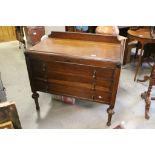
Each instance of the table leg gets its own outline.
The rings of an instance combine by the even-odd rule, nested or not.
[[[110,106],[107,110],[108,115],[108,119],[107,126],[110,126],[111,124],[111,120],[112,116],[114,113],[113,108],[115,107]]]
[[[141,49],[139,58],[138,63],[135,74],[134,81],[135,81],[140,67],[141,65],[142,56],[143,52],[144,44],[142,44],[142,48]]]
[[[145,104],[146,102],[145,107],[145,118],[148,119],[150,118],[149,113],[150,106],[151,102],[150,94],[152,89],[152,87],[154,83],[154,82],[151,78],[150,80],[148,90],[148,91],[141,94],[141,96],[144,100],[145,98]]]

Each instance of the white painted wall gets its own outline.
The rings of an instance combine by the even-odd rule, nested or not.
[[[50,31],[61,31],[65,32],[65,26],[45,26],[45,34],[48,35],[52,32]]]

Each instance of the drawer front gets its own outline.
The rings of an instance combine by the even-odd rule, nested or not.
[[[90,66],[79,64],[70,63],[58,62],[50,62],[52,63],[48,63],[47,66],[48,69],[47,70],[48,77],[50,77],[54,74],[57,73],[69,76],[72,75],[73,77],[73,75],[83,78],[89,77],[91,79],[93,78],[99,81],[102,80],[109,79],[107,80],[113,79],[114,71],[114,69],[102,68]]]
[[[92,77],[93,75],[93,69],[94,71],[93,67],[84,65],[71,63],[59,62],[50,62],[52,63],[48,63],[48,73],[49,77],[51,72],[56,72],[63,73],[67,75],[71,75],[69,74],[76,75],[81,75],[82,77],[87,76]]]
[[[105,103],[109,104],[111,101],[111,92],[108,92],[97,90],[94,92],[94,101]]]
[[[48,79],[49,81],[52,80],[67,81],[65,82],[69,81],[72,82],[76,82],[90,84],[93,82],[92,77],[88,76],[83,76],[80,74],[79,76],[77,73],[77,75],[70,73],[64,74],[66,73],[57,72],[53,71],[53,73],[51,70],[50,74],[48,71]]]
[[[96,80],[100,81],[105,80],[109,80],[107,81],[112,80],[113,80],[114,76],[114,69],[106,68],[95,68],[96,74]]]
[[[44,82],[40,80],[34,80],[33,82],[34,88],[35,86],[36,91],[48,92],[54,94],[69,96],[75,97],[78,98],[86,99],[98,102],[101,102],[105,104],[109,104],[111,99],[111,93],[109,92],[104,91],[97,89],[95,89],[95,91],[91,89],[92,86],[88,84],[74,83],[70,82],[66,82],[53,80],[46,82]]]
[[[70,96],[80,98],[92,100],[93,99],[92,97],[93,95],[91,91],[88,87],[73,86],[64,84],[54,83],[55,82],[51,83],[50,82],[48,90],[50,93],[63,95],[68,96]]]

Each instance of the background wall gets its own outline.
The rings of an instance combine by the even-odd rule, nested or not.
[[[64,33],[65,29],[65,26],[45,26],[45,34],[47,35],[51,33],[51,31],[63,31]]]

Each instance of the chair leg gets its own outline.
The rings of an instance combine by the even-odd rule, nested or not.
[[[19,49],[21,49],[21,42],[19,42]]]
[[[134,57],[135,60],[137,58],[138,50],[139,50],[137,46],[136,49],[136,51]]]
[[[142,56],[143,50],[144,45],[143,44],[141,49],[139,58],[138,63],[135,74],[134,78],[134,82],[135,81],[140,67],[141,65]]]

